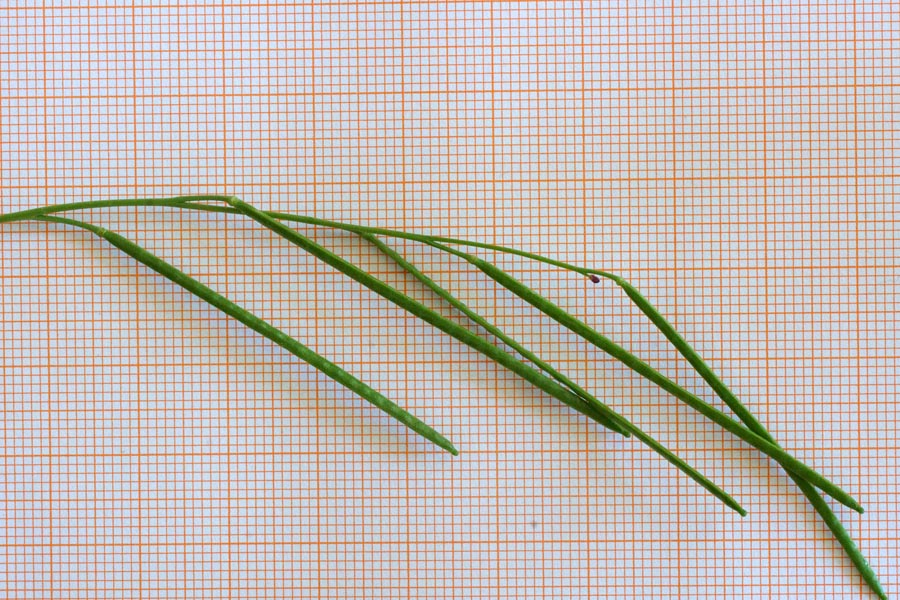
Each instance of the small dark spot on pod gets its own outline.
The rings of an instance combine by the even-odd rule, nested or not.
[[[595,284],[600,282],[601,281],[600,277],[594,274],[590,274],[589,277],[592,282],[595,283]]]

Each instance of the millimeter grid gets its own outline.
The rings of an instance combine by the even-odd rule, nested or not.
[[[862,500],[866,514],[836,509],[893,598],[898,595],[897,245],[896,128],[900,11],[893,3],[673,3],[640,7],[588,2],[366,2],[21,4],[0,8],[0,209],[3,213],[72,200],[216,193],[237,195],[263,208],[504,244],[623,274],[658,306],[786,448]],[[734,495],[751,513],[742,520],[649,451],[603,431],[465,347],[386,303],[246,219],[212,214],[136,208],[81,213],[81,217],[124,234],[334,360],[453,439],[462,455],[446,456],[309,367],[83,232],[45,224],[0,225],[0,536],[0,597],[585,598],[871,598],[837,543],[787,478],[770,463],[459,262],[411,242],[390,242],[430,276],[667,444]],[[688,365],[616,288],[513,257],[480,252],[705,398],[720,404]],[[301,228],[327,246],[451,317],[457,316],[371,248],[349,234]]]

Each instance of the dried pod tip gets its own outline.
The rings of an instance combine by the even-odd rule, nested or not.
[[[589,278],[595,284],[600,282],[601,281],[600,277],[595,274],[591,274],[590,273]]]

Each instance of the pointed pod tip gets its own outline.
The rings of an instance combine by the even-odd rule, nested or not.
[[[433,440],[432,441],[441,448],[445,450],[454,456],[458,456],[459,452],[457,448],[447,439],[440,436],[439,439]]]
[[[723,491],[719,490],[722,493],[718,497],[730,508],[741,516],[742,518],[748,516],[748,511],[732,497]]]
[[[865,510],[861,504],[853,498],[846,494],[846,497],[840,498],[834,498],[836,499],[845,506],[851,509],[860,514],[864,514]]]

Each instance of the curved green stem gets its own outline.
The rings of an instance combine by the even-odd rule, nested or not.
[[[474,247],[515,255],[561,268],[587,276],[594,274],[612,279],[617,278],[614,274],[600,270],[582,267],[533,253],[509,247],[470,240],[421,234],[386,228],[370,227],[274,211],[263,211],[268,215],[276,219],[336,229],[362,234],[370,234],[412,240],[424,243],[433,242]],[[18,212],[0,216],[0,223],[16,221],[67,211],[130,206],[150,206],[183,208],[200,211],[239,215],[240,211],[230,206],[220,206],[204,204],[200,202],[226,202],[230,196],[220,195],[195,195],[158,199],[123,199],[79,202],[53,205]]]
[[[199,195],[195,196],[183,196],[161,199],[154,198],[134,199],[122,199],[76,202],[52,205],[0,215],[0,224],[29,220],[58,213],[82,210],[123,207],[168,207],[181,208],[192,207],[194,202],[207,201],[221,201],[227,197],[216,195]]]
[[[407,239],[424,243],[435,242],[481,248],[516,255],[579,273],[587,276],[593,273],[604,276],[613,277],[611,273],[581,267],[533,253],[513,248],[470,240],[421,234],[386,228],[372,227],[350,224],[323,219],[274,211],[264,211],[270,216],[277,219],[342,230],[362,234],[370,234],[396,238]],[[226,207],[196,204],[209,198],[193,198],[187,197],[180,202],[187,207],[205,211],[236,214],[237,210]],[[224,200],[224,197],[217,197],[212,200]]]

